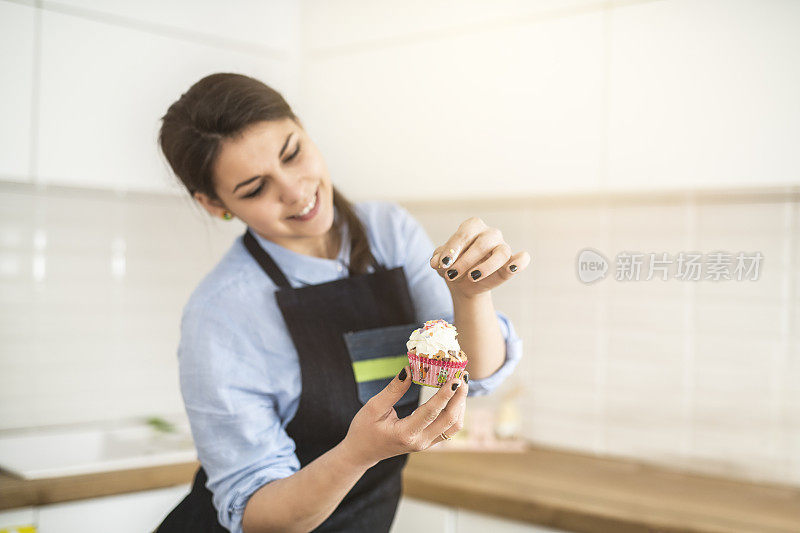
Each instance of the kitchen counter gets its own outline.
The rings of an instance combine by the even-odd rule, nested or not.
[[[800,533],[800,488],[777,485],[757,484],[686,473],[631,461],[540,447],[517,454],[459,452],[415,454],[404,474],[404,495],[432,502],[545,526],[580,532],[721,532]]]
[[[404,473],[404,495],[435,503],[566,530],[588,532],[690,531],[695,532],[800,532],[800,488],[780,485],[757,484],[686,473],[630,461],[539,447],[534,447],[523,453],[437,452],[413,454]],[[0,472],[0,509],[41,505],[190,483],[198,463],[187,463],[167,466],[31,481],[21,480]]]
[[[99,497],[179,485],[191,482],[199,464],[198,462],[187,463],[69,476],[47,479],[23,480],[0,470],[0,510],[22,507],[45,505],[55,503]]]

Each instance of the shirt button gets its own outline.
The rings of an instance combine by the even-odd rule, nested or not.
[[[338,266],[337,264],[337,269],[340,273],[343,269],[343,268],[341,264],[340,264]]]

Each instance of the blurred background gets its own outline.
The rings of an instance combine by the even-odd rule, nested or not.
[[[239,221],[214,220],[188,197],[156,147],[161,115],[192,83],[212,72],[238,72],[258,78],[282,93],[325,156],[334,183],[354,201],[387,200],[406,206],[439,245],[470,215],[501,229],[512,248],[529,250],[534,262],[519,278],[495,291],[495,306],[510,317],[525,345],[518,371],[491,397],[469,399],[472,413],[461,446],[480,431],[530,445],[748,483],[800,488],[800,2],[793,0],[570,0],[502,1],[234,0],[226,1],[0,0],[0,380],[0,531],[107,531],[108,517],[137,516],[113,531],[151,530],[186,491],[191,468],[179,484],[158,469],[193,460],[176,374],[180,313],[194,287],[245,229]],[[648,255],[719,252],[763,255],[756,279],[690,281],[656,275],[647,281]],[[420,518],[433,530],[467,532],[477,524],[501,526],[480,515],[463,521],[457,506],[406,497],[395,530]],[[586,247],[601,252],[611,264],[606,279],[584,284],[576,274],[576,257]],[[640,280],[616,279],[615,257],[622,252],[646,254]],[[57,483],[83,475],[109,489],[84,492]],[[544,526],[504,521],[507,531],[545,531]],[[138,467],[162,482],[147,485],[134,475]],[[35,479],[39,500],[20,498]],[[127,478],[107,473],[125,468]]]

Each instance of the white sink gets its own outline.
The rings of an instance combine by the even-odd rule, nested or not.
[[[78,427],[55,430],[41,430],[0,434],[0,468],[25,479],[37,479],[186,462],[196,460],[196,454],[187,425],[176,425],[174,432],[158,431],[145,424],[118,427]]]

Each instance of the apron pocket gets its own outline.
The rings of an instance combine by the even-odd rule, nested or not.
[[[344,338],[352,363],[354,375],[358,391],[359,399],[363,405],[372,397],[388,385],[391,381],[408,362],[406,343],[410,334],[418,325],[413,323],[402,325],[383,327],[345,333]],[[410,388],[395,405],[400,406],[419,402],[420,386],[412,383]]]

